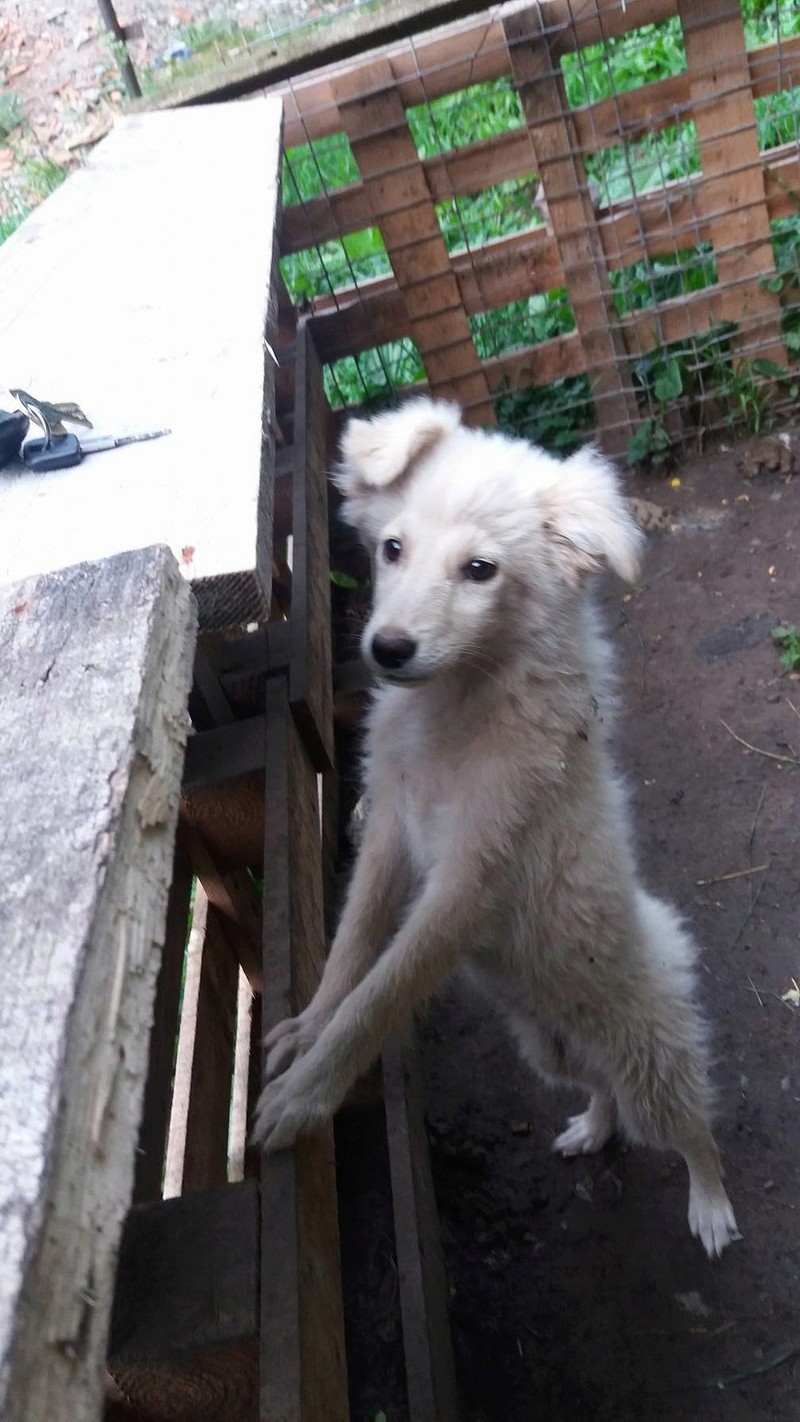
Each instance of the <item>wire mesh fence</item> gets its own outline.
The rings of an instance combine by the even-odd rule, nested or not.
[[[540,5],[510,5],[286,86],[282,274],[292,302],[313,312],[332,405],[377,405],[415,388],[461,400],[470,418],[501,422],[556,450],[567,450],[595,431],[616,455],[657,465],[678,449],[738,426],[757,432],[788,416],[800,392],[800,12],[794,0],[547,0]]]

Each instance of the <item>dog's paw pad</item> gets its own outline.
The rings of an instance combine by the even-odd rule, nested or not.
[[[614,1133],[614,1123],[609,1113],[598,1111],[591,1107],[585,1112],[569,1118],[567,1127],[553,1142],[553,1151],[566,1157],[594,1153],[602,1149]]]
[[[742,1237],[738,1230],[732,1207],[724,1192],[719,1196],[705,1196],[693,1193],[690,1197],[688,1217],[690,1230],[695,1237],[699,1239],[710,1259],[718,1258],[727,1246]]]

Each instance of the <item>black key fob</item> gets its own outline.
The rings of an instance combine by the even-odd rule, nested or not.
[[[53,435],[49,444],[43,439],[34,439],[27,442],[22,451],[23,460],[32,471],[43,472],[71,467],[79,463],[82,457],[81,446],[77,436],[71,433],[60,435]]]
[[[0,469],[20,454],[21,446],[29,427],[30,422],[27,416],[19,412],[9,412],[0,410]]]

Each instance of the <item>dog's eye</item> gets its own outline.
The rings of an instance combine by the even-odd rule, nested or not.
[[[387,562],[394,563],[400,558],[402,551],[402,546],[399,540],[392,538],[385,540],[383,546],[383,551],[384,557]]]
[[[465,564],[462,570],[464,578],[474,582],[485,582],[491,580],[497,573],[497,565],[487,560],[475,558]]]

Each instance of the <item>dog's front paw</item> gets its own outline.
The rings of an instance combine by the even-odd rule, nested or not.
[[[268,1033],[264,1040],[264,1046],[268,1054],[265,1066],[265,1080],[270,1081],[286,1072],[295,1061],[309,1051],[316,1041],[320,1030],[320,1024],[307,1009],[295,1017],[283,1020]]]
[[[261,1146],[265,1152],[274,1152],[290,1147],[300,1135],[306,1134],[331,1116],[335,1106],[327,1090],[318,1082],[303,1072],[301,1062],[273,1081],[269,1082],[262,1092],[256,1108],[252,1137],[254,1143]]]

